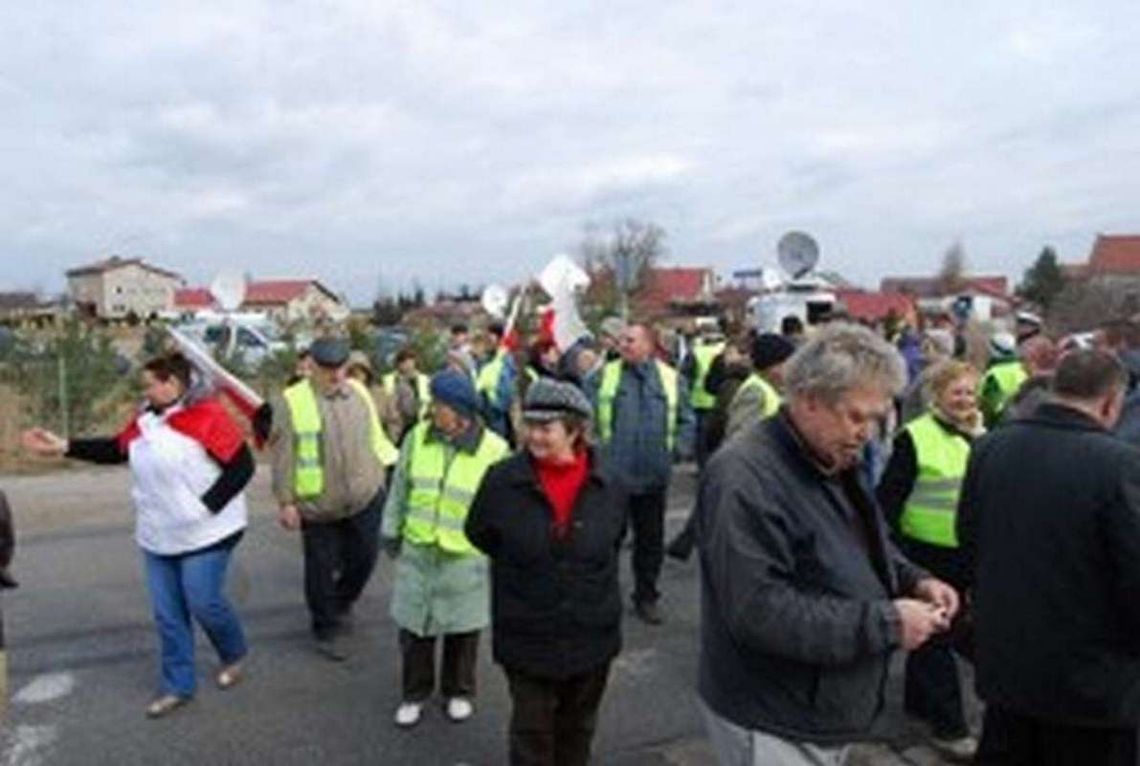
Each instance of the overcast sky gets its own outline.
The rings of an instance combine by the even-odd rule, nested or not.
[[[804,3],[628,2],[545,3],[323,2],[101,2],[6,3],[0,34],[0,253],[5,269],[0,286],[62,290],[64,269],[108,255],[140,256],[203,284],[221,267],[238,266],[258,276],[314,275],[358,302],[418,279],[427,287],[519,279],[580,240],[583,224],[630,216],[656,221],[667,229],[670,264],[714,265],[722,273],[774,262],[775,241],[788,228],[808,230],[820,241],[824,266],[871,285],[885,273],[932,273],[951,242],[961,239],[973,271],[1019,274],[1047,242],[1066,260],[1083,260],[1096,232],[1140,232],[1140,3],[1130,0],[1093,3],[859,0]]]

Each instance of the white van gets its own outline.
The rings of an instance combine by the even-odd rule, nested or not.
[[[282,339],[277,326],[266,317],[256,314],[236,314],[228,316],[215,315],[199,317],[177,327],[203,343],[218,358],[238,356],[245,363],[257,365],[270,355],[286,350],[288,346]]]

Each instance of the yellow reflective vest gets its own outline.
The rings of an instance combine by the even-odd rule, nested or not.
[[[435,545],[445,552],[456,555],[475,555],[480,553],[465,536],[464,526],[470,506],[486,471],[494,464],[509,455],[510,449],[506,441],[489,429],[484,428],[477,448],[473,454],[457,450],[437,440],[429,439],[430,424],[425,422],[417,425],[409,434],[411,449],[407,463],[408,491],[402,533],[405,540],[418,545]],[[448,451],[455,453],[449,463]]]
[[[705,382],[714,360],[726,348],[724,343],[699,344],[694,348],[695,370],[690,393],[690,402],[692,407],[697,410],[712,410],[716,404],[716,397],[705,389]]]
[[[957,505],[970,451],[970,443],[964,436],[947,430],[928,412],[912,421],[906,426],[913,442],[916,456],[917,470],[914,486],[905,503],[900,521],[901,532],[907,537],[924,543],[954,549],[959,545],[956,530]]]
[[[998,419],[1010,401],[1029,377],[1020,359],[996,363],[987,370],[979,385],[979,396],[981,400],[981,407],[986,417],[987,427]]]
[[[760,418],[765,419],[770,417],[778,411],[782,403],[782,397],[776,388],[758,373],[754,372],[740,385],[733,397],[739,396],[746,390],[758,389],[762,393]]]
[[[607,363],[603,368],[601,380],[598,391],[598,421],[599,437],[603,443],[608,443],[613,437],[614,403],[620,385],[623,361],[619,359]],[[679,377],[677,371],[669,365],[659,360],[654,361],[666,397],[667,413],[667,448],[671,452],[675,446],[677,427],[677,416],[679,400]]]
[[[295,449],[294,493],[301,499],[318,497],[324,489],[324,475],[321,457],[321,437],[323,429],[317,398],[310,381],[303,380],[284,390],[284,399],[289,409],[293,428]],[[371,447],[379,462],[386,467],[394,466],[399,457],[399,452],[386,435],[380,423],[374,400],[365,386],[357,380],[349,379],[347,383],[364,401],[369,412],[371,441]]]
[[[419,417],[423,417],[427,413],[430,403],[430,378],[426,374],[417,372],[415,378],[416,391],[419,408]],[[397,373],[393,371],[383,376],[381,384],[386,395],[393,398],[397,396]]]

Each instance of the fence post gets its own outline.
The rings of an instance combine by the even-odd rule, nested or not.
[[[59,397],[61,413],[61,434],[65,439],[70,438],[70,425],[66,361],[63,353],[61,350],[58,357],[58,377]]]

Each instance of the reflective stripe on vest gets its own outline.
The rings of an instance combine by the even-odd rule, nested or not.
[[[958,547],[956,528],[957,505],[971,447],[965,437],[948,431],[929,413],[910,422],[906,427],[913,441],[918,469],[913,489],[906,501],[900,521],[900,529],[905,536],[924,543],[950,548]]]
[[[479,445],[473,455],[457,449],[449,462],[446,455],[451,448],[440,442],[427,440],[431,425],[421,422],[409,435],[412,444],[407,466],[408,490],[403,535],[410,542],[421,545],[436,545],[445,552],[458,555],[472,555],[479,552],[464,535],[464,526],[469,509],[485,473],[493,464],[509,455],[509,447],[503,439],[488,429],[483,429]]]
[[[777,413],[782,403],[782,397],[775,387],[759,374],[754,372],[739,387],[733,398],[740,396],[743,391],[754,389],[758,389],[761,394],[761,407],[760,418],[766,419]]]
[[[285,390],[284,397],[289,407],[294,433],[295,454],[294,491],[298,498],[307,499],[319,496],[324,488],[324,477],[321,453],[321,439],[323,427],[316,395],[310,382],[303,380]],[[375,404],[366,387],[358,381],[349,378],[347,383],[364,401],[369,412],[371,448],[378,461],[385,467],[393,465],[398,461],[399,453],[390,441],[380,424]]]
[[[607,443],[612,439],[613,433],[614,402],[620,385],[623,363],[620,359],[609,362],[603,367],[601,380],[598,392],[598,419],[599,437],[603,443]],[[677,426],[676,420],[679,401],[678,374],[671,366],[659,360],[655,360],[655,366],[658,372],[660,382],[666,396],[667,416],[666,432],[667,436],[667,448],[671,452],[675,445]]]
[[[690,395],[691,406],[695,409],[702,410],[708,410],[714,408],[716,403],[716,397],[705,389],[705,383],[713,362],[718,355],[723,352],[726,344],[720,343],[696,346],[693,352],[695,360],[695,379],[692,383]]]
[[[290,412],[293,430],[295,459],[293,491],[298,498],[312,498],[320,495],[324,487],[324,480],[321,457],[321,437],[322,425],[316,397],[309,380],[303,380],[285,389],[283,395]]]

